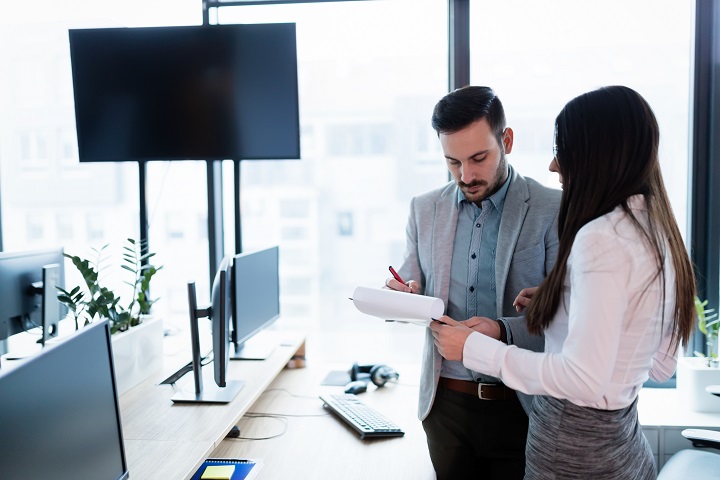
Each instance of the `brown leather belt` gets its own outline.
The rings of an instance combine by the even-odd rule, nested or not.
[[[480,383],[472,381],[468,381],[443,377],[440,377],[440,385],[443,385],[447,389],[466,394],[475,396],[482,400],[508,400],[517,398],[514,390],[500,383],[496,384]]]

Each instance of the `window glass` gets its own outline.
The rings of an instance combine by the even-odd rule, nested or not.
[[[242,162],[243,244],[246,250],[280,244],[283,314],[307,327],[362,330],[385,326],[358,313],[347,299],[358,284],[380,285],[387,275],[387,264],[401,262],[404,245],[404,232],[410,197],[446,182],[447,175],[440,149],[429,123],[432,106],[447,90],[447,3],[435,0],[397,0],[214,8],[210,15],[220,23],[297,22],[302,160]],[[55,1],[38,0],[31,10],[12,1],[0,4],[0,62],[6,66],[0,79],[0,178],[4,249],[22,250],[62,245],[67,252],[85,255],[107,243],[115,245],[139,232],[138,167],[134,164],[80,164],[77,158],[68,29],[202,24],[202,3],[198,0]],[[153,295],[162,298],[156,305],[165,319],[186,328],[187,281],[196,280],[199,304],[207,301],[209,291],[205,162],[152,162],[147,168],[147,204],[151,250],[157,252],[154,263],[165,265],[153,282]],[[226,253],[232,253],[235,231],[232,202],[232,162],[224,162]],[[67,269],[68,283],[78,283],[71,269]]]
[[[153,279],[152,298],[163,298],[156,305],[168,324],[173,323],[176,328],[186,328],[188,324],[188,309],[187,286],[189,282],[195,282],[198,307],[210,304],[210,286],[208,229],[207,224],[208,213],[206,161],[185,161],[165,162],[148,162],[147,177],[147,201],[150,248],[156,255],[151,259],[151,264],[164,267]],[[228,217],[232,218],[232,212],[227,212]],[[174,301],[164,301],[171,297]]]
[[[242,245],[245,251],[280,244],[282,315],[327,331],[340,330],[369,331],[384,327],[383,323],[359,313],[348,299],[358,285],[381,286],[388,275],[388,265],[401,263],[405,244],[405,226],[411,197],[447,182],[447,172],[440,147],[429,123],[434,104],[447,92],[447,3],[434,0],[400,0],[286,5],[223,7],[218,13],[219,23],[296,23],[300,98],[301,160],[241,162]]]
[[[138,166],[132,163],[80,164],[78,160],[68,34],[69,28],[88,28],[188,24],[201,24],[202,6],[200,0],[132,0],[95,2],[84,0],[39,0],[30,7],[16,2],[0,2],[0,63],[3,67],[0,77],[0,184],[2,212],[3,246],[5,251],[22,251],[62,246],[67,253],[92,257],[91,248],[99,248],[108,243],[119,247],[124,238],[139,236]],[[190,226],[194,243],[179,254],[177,248],[167,248],[160,242],[151,248],[164,251],[163,259],[169,266],[192,264],[198,256],[200,265],[207,265],[206,228],[193,218],[198,215],[196,207],[182,223]],[[152,221],[161,224],[172,212],[163,211],[162,181],[168,177],[160,166],[160,173],[148,180],[154,197],[147,201],[155,207]],[[191,170],[186,181],[178,179],[170,188],[182,194],[197,190],[198,175]],[[74,268],[66,268],[67,285],[79,285],[80,279]],[[157,296],[166,297],[163,273],[157,275]],[[172,302],[159,302],[158,307],[169,306]],[[205,266],[201,271],[203,279],[208,277]],[[204,216],[208,210],[199,202]]]
[[[546,2],[471,0],[470,33],[471,83],[488,85],[496,90],[504,104],[509,125],[515,132],[514,148],[509,160],[523,175],[533,177],[546,184],[559,187],[557,175],[547,170],[552,157],[554,119],[567,101],[580,94],[605,85],[622,84],[637,90],[651,104],[660,126],[660,159],[667,190],[682,233],[687,238],[687,191],[689,156],[689,121],[694,13],[692,0],[561,0]]]

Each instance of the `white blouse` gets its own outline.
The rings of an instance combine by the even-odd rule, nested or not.
[[[627,215],[619,208],[583,226],[576,236],[567,264],[564,292],[557,313],[545,333],[545,352],[535,352],[508,345],[476,332],[470,335],[464,344],[463,363],[468,368],[501,378],[508,387],[530,394],[542,394],[569,400],[574,404],[607,410],[624,408],[632,403],[642,385],[649,378],[661,382],[670,378],[675,370],[677,349],[670,350],[674,308],[675,274],[669,254],[665,258],[665,303],[663,309],[661,277],[655,278],[656,270],[653,251]],[[627,202],[641,223],[647,223],[647,213],[643,196],[633,196]]]

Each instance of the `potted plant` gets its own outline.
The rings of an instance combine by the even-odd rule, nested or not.
[[[706,309],[709,300],[700,301],[698,297],[695,297],[695,305],[697,313],[698,323],[699,330],[705,335],[706,341],[706,356],[699,352],[695,352],[695,355],[707,358],[707,367],[718,367],[720,364],[718,357],[718,335],[720,332],[720,319],[718,319],[718,314],[714,312],[714,309]]]
[[[707,386],[720,384],[720,362],[718,356],[718,338],[720,331],[720,321],[716,312],[712,309],[707,308],[708,300],[701,301],[697,296],[695,302],[699,330],[706,336],[706,353],[694,352],[694,356],[679,357],[676,375],[678,394],[691,410],[701,412],[720,412],[720,398],[708,394],[705,390]]]
[[[100,318],[107,318],[110,324],[115,371],[119,393],[122,394],[146,378],[162,365],[163,329],[161,318],[152,319],[151,310],[157,299],[150,298],[150,283],[162,266],[153,266],[149,261],[155,254],[147,251],[146,242],[140,242],[128,237],[122,246],[121,259],[118,266],[127,274],[123,281],[129,288],[130,296],[123,296],[105,285],[106,270],[112,266],[108,256],[107,244],[98,249],[92,248],[94,253],[91,259],[65,253],[81,275],[83,284],[67,290],[58,287],[58,300],[67,306],[78,329]]]
[[[158,300],[149,298],[151,280],[162,267],[142,263],[153,257],[156,253],[144,252],[144,243],[128,238],[122,248],[122,260],[120,267],[131,274],[130,280],[123,280],[131,289],[130,301],[125,306],[119,295],[101,284],[101,273],[108,267],[106,251],[109,243],[98,249],[92,249],[95,254],[94,259],[85,259],[75,255],[64,254],[78,270],[84,281],[84,289],[79,285],[69,291],[58,287],[58,300],[67,306],[73,316],[76,330],[98,318],[108,318],[112,333],[122,332],[140,324],[145,316],[149,315],[152,305]]]

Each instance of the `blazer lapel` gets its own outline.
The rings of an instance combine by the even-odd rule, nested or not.
[[[511,182],[505,199],[498,236],[498,244],[496,258],[496,306],[498,318],[502,316],[503,300],[507,278],[516,244],[526,215],[529,207],[527,203],[529,195],[524,178],[518,175],[510,167]]]
[[[445,190],[436,203],[433,232],[432,261],[436,277],[433,295],[443,300],[446,306],[448,301],[450,280],[450,273],[454,240],[458,217],[457,198],[457,186],[453,184]]]

